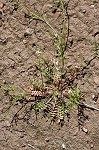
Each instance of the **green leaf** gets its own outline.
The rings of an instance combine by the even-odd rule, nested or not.
[[[37,108],[39,111],[43,111],[45,108],[45,104],[42,102],[38,102],[37,104]]]
[[[24,93],[20,93],[19,95],[15,95],[14,94],[12,103],[14,106],[17,102],[18,101],[22,100],[27,94],[26,92],[22,92]]]

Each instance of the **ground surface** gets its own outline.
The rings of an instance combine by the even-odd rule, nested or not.
[[[10,130],[4,126],[9,126],[11,119],[11,115],[16,111],[18,106],[8,114],[6,116],[2,116],[1,113],[2,108],[5,108],[8,104],[8,99],[1,95],[0,96],[0,150],[61,150],[64,143],[66,150],[99,150],[99,112],[86,109],[84,114],[88,115],[88,119],[84,123],[84,131],[78,129],[77,114],[76,109],[71,115],[69,122],[67,120],[61,129],[57,124],[52,125],[46,119],[39,115],[36,122],[35,115],[34,113],[32,117],[29,124],[20,120],[17,126],[13,126]],[[0,5],[0,80],[6,84],[13,83],[17,86],[24,86],[28,85],[28,81],[32,76],[33,65],[35,60],[34,59],[33,52],[40,48],[45,50],[48,56],[52,48],[53,50],[51,39],[49,33],[49,28],[45,25],[38,21],[31,21],[29,24],[29,19],[24,17],[24,14],[19,8],[14,10],[12,4],[10,0],[0,0],[1,3],[2,1],[5,5],[4,6]],[[94,56],[95,50],[95,42],[99,42],[99,0],[70,0],[68,8],[68,12],[70,17],[69,24],[70,33],[69,36],[69,45],[67,53],[66,51],[68,65],[84,65],[86,61],[90,60]],[[95,104],[92,99],[93,95],[98,96],[99,92],[99,58],[96,58],[91,62],[86,71],[87,71],[86,75],[82,78],[76,81],[78,88],[80,88],[84,96],[86,103],[95,107],[99,109],[99,97]],[[39,11],[43,9],[48,14],[49,22],[58,30],[60,29],[61,21],[61,14],[58,12],[52,14],[52,8],[50,8],[50,2],[46,0],[23,0],[28,7],[31,11],[34,5]],[[24,36],[29,27],[31,32],[29,36]],[[85,133],[85,129],[89,130]]]

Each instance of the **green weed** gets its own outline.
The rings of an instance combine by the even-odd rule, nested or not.
[[[69,101],[68,106],[69,110],[73,109],[74,108],[78,108],[78,104],[80,97],[80,93],[81,93],[79,89],[72,89],[71,91],[70,89],[69,96]]]
[[[46,15],[44,12],[38,12],[35,10],[31,11],[19,0],[17,0],[17,4],[21,11],[29,15],[31,21],[34,20],[38,20],[47,25],[50,29],[50,33],[51,37],[53,40],[54,54],[52,59],[48,58],[50,57],[45,57],[43,52],[40,50],[35,52],[35,59],[36,57],[34,76],[33,74],[33,79],[31,80],[32,88],[29,93],[24,92],[17,95],[15,95],[13,88],[9,86],[6,91],[6,96],[8,93],[12,99],[12,103],[15,104],[19,101],[20,103],[22,99],[23,99],[28,95],[35,98],[35,102],[33,98],[33,105],[32,110],[33,108],[37,111],[41,112],[43,111],[45,115],[53,121],[57,121],[59,123],[60,123],[64,121],[64,117],[66,113],[70,112],[71,109],[76,108],[77,108],[78,104],[78,102],[80,99],[80,90],[78,89],[73,89],[72,86],[72,81],[74,78],[73,79],[68,76],[67,71],[65,67],[65,62],[66,58],[65,53],[67,46],[68,34],[67,36],[68,30],[67,23],[68,19],[67,14],[67,5],[65,1],[63,0],[52,0],[52,1],[54,5],[58,10],[62,12],[63,16],[62,28],[60,32],[60,34],[48,21]],[[69,89],[71,89],[69,93],[68,94]],[[64,93],[65,90],[65,95]]]

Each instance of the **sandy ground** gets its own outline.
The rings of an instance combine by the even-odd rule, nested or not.
[[[36,120],[34,111],[28,124],[24,121],[20,121],[10,129],[5,126],[9,126],[12,116],[17,110],[21,106],[16,106],[16,109],[12,108],[6,115],[2,114],[2,108],[7,108],[10,99],[0,93],[0,150],[62,150],[63,146],[67,150],[99,150],[99,112],[87,109],[83,112],[89,117],[83,122],[84,127],[83,130],[78,130],[77,109],[71,112],[70,120],[65,119],[65,125],[61,128],[56,124],[50,124],[50,121],[45,118],[42,118],[42,115],[39,115],[37,120]],[[0,0],[0,82],[3,82],[5,86],[12,83],[17,87],[23,87],[27,86],[30,78],[32,79],[33,67],[35,60],[34,56],[34,52],[40,48],[44,50],[48,56],[52,49],[53,50],[52,42],[51,38],[49,34],[49,28],[44,24],[36,20],[29,22],[29,18],[18,8],[12,5],[12,2],[9,0]],[[79,66],[83,65],[91,59],[92,59],[95,53],[95,42],[99,42],[99,0],[70,0],[68,7],[69,21],[69,36],[68,49],[66,52],[67,61],[68,65]],[[94,107],[99,108],[99,58],[93,59],[85,71],[86,73],[84,77],[77,80],[75,82],[82,92],[86,103]],[[34,6],[39,11],[43,9],[45,10],[48,16],[48,20],[53,26],[56,30],[60,30],[61,22],[62,18],[60,13],[58,12],[53,13],[50,2],[46,0],[22,0],[27,6],[31,11]],[[30,29],[30,33],[27,37],[26,33],[27,29]],[[96,103],[93,100],[93,95],[97,97]],[[5,4],[2,6],[2,2]]]

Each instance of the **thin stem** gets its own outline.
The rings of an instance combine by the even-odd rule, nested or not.
[[[50,24],[45,18],[44,15],[40,16],[35,13],[31,12],[30,11],[25,5],[24,3],[23,5],[23,3],[19,1],[19,2],[21,9],[25,9],[22,11],[26,10],[28,13],[32,18],[33,19],[41,21],[47,24],[50,28],[51,30],[52,28],[52,31],[56,34],[58,35],[56,36],[59,36],[57,32]],[[23,7],[24,8],[22,8],[22,7]]]
[[[86,108],[94,110],[99,111],[99,109],[89,105],[85,103],[77,103],[77,104]]]

